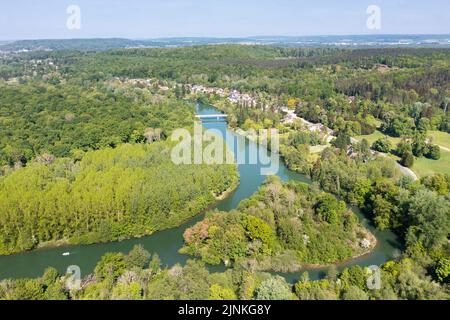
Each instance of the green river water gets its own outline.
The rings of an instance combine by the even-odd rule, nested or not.
[[[204,218],[204,213],[193,218],[176,228],[158,232],[152,235],[141,238],[109,243],[41,249],[8,256],[0,256],[0,279],[11,278],[36,277],[41,276],[46,267],[52,266],[64,274],[68,266],[73,265],[79,266],[83,276],[91,273],[102,255],[108,252],[122,252],[127,253],[135,244],[142,244],[147,251],[158,253],[163,265],[171,266],[177,263],[183,264],[192,257],[180,254],[177,252],[183,245],[183,234],[186,229]],[[362,266],[379,265],[394,257],[398,251],[399,244],[395,235],[389,231],[380,231],[373,228],[368,221],[358,210],[353,209],[363,223],[378,238],[378,246],[369,254],[337,265],[338,269],[357,264]],[[239,164],[240,183],[237,189],[225,199],[217,203],[215,207],[222,211],[229,211],[236,208],[241,200],[248,198],[256,191],[264,181],[266,177],[260,174],[261,164]],[[317,268],[311,269],[305,268],[299,272],[293,273],[278,273],[291,282],[296,282],[304,271],[308,271],[311,279],[318,279],[324,276],[327,268]],[[310,183],[309,178],[286,169],[280,159],[278,175],[283,181],[290,179]],[[212,121],[203,123],[204,128],[217,130],[226,135],[235,139],[236,135],[228,129],[226,121]],[[258,153],[258,146],[253,142],[247,140],[244,147],[235,143],[235,155],[244,153],[246,155]],[[218,114],[217,109],[204,105],[197,105],[198,114]],[[211,272],[226,270],[224,266],[209,266]],[[62,256],[66,252],[70,252],[69,256]]]

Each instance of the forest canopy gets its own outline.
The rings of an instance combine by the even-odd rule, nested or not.
[[[347,259],[366,252],[375,245],[375,239],[371,233],[360,225],[357,217],[349,210],[344,202],[338,200],[330,194],[321,192],[307,185],[291,181],[283,185],[276,177],[271,177],[257,193],[240,204],[237,210],[229,213],[210,213],[207,218],[185,231],[184,236],[186,245],[182,252],[201,257],[203,261],[215,264],[222,262],[255,263],[261,269],[294,270],[303,264],[328,264]]]
[[[87,152],[78,163],[69,158],[54,159],[49,162],[35,161],[26,167],[0,178],[0,254],[8,254],[30,249],[48,242],[64,241],[74,244],[82,244],[111,241],[147,235],[159,230],[176,226],[205,209],[220,195],[237,184],[237,173],[234,165],[174,165],[170,158],[171,145],[167,142],[156,142],[152,144],[123,144],[114,149],[110,148]]]
[[[280,153],[288,167],[312,179],[312,186],[271,179],[254,195],[231,212],[209,212],[203,220],[185,231],[182,252],[201,259],[182,265],[163,268],[158,257],[138,247],[129,253],[108,253],[98,263],[92,275],[86,277],[80,290],[71,292],[65,285],[65,276],[50,268],[38,279],[7,280],[0,282],[0,299],[394,299],[448,299],[450,278],[450,177],[448,173],[450,118],[450,50],[397,48],[353,50],[329,48],[308,49],[265,46],[220,45],[165,49],[155,48],[109,50],[101,52],[50,51],[0,55],[0,250],[0,254],[9,254],[48,245],[63,243],[83,244],[138,237],[178,225],[208,207],[225,191],[237,185],[236,166],[175,166],[170,160],[170,142],[166,139],[174,129],[190,127],[194,120],[193,99],[211,103],[228,115],[229,125],[235,129],[278,128],[282,136]],[[324,279],[311,280],[306,273],[293,285],[280,278],[257,270],[293,271],[305,264],[332,264],[370,251],[376,242],[345,203],[359,208],[378,231],[392,230],[398,237],[403,250],[380,266],[383,281],[381,290],[369,290],[366,285],[368,269],[358,266],[337,270],[331,267]],[[406,167],[441,167],[439,172],[405,176]],[[233,265],[224,273],[211,273],[204,267],[204,263]],[[206,90],[198,94],[192,88],[201,86]],[[298,117],[289,124],[288,114]],[[246,99],[232,99],[233,93]]]
[[[73,157],[77,151],[97,150],[106,147],[114,147],[122,143],[145,141],[145,129],[150,128],[159,129],[158,139],[167,137],[173,129],[193,125],[193,106],[182,102],[152,94],[138,88],[127,88],[106,84],[101,84],[88,87],[75,83],[52,84],[39,82],[25,84],[18,86],[0,85],[0,165],[25,164],[36,156],[46,153],[59,157]]]

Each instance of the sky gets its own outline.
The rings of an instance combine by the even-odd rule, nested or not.
[[[281,0],[97,0],[1,0],[0,5],[0,40],[114,37],[121,37],[133,39],[144,39],[166,37],[217,37],[276,36],[339,35],[370,34],[450,34],[450,0]],[[380,29],[369,29],[366,22],[370,17],[366,9],[371,5],[377,5],[380,9]],[[71,28],[67,28],[67,20],[74,17],[66,9],[71,5],[77,5],[80,10],[79,29],[72,23]]]

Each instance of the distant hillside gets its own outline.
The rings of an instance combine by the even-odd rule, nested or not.
[[[133,42],[132,40],[116,38],[109,39],[72,39],[50,40],[21,40],[10,43],[4,45],[0,45],[0,50],[5,51],[27,51],[50,50],[70,50],[93,51],[98,51],[116,48],[124,48],[130,46]]]
[[[446,48],[450,47],[450,35],[354,35],[352,36],[316,36],[288,37],[268,36],[241,38],[168,38],[141,40],[134,40],[119,38],[85,39],[41,40],[21,40],[13,42],[5,43],[0,42],[0,51],[16,52],[21,51],[60,50],[101,51],[112,49],[139,48],[140,47],[182,47],[200,45],[233,44],[258,45],[268,45],[286,47],[316,48],[325,47],[354,48],[387,48],[400,47],[404,48],[413,47]]]
[[[126,49],[114,51],[110,54],[120,56],[133,56],[168,59],[178,59],[194,61],[200,60],[203,61],[226,61],[231,59],[250,60],[261,60],[274,59],[283,57],[283,53],[286,49],[278,47],[258,45],[246,45],[227,44],[223,45],[210,45],[186,47],[173,48],[169,50],[164,48],[144,49]]]

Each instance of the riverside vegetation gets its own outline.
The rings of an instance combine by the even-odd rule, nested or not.
[[[382,288],[378,290],[369,290],[365,284],[370,274],[365,269],[358,266],[347,268],[340,272],[331,266],[324,279],[317,281],[310,280],[306,271],[295,285],[287,284],[284,278],[266,273],[253,271],[240,267],[233,268],[221,273],[210,273],[202,262],[191,260],[184,266],[176,265],[170,268],[162,266],[157,255],[151,254],[141,247],[136,245],[128,254],[118,253],[108,253],[99,261],[93,274],[83,279],[79,289],[74,289],[69,286],[71,280],[69,276],[59,274],[54,268],[48,268],[41,277],[34,279],[4,280],[0,282],[0,299],[21,300],[110,300],[204,300],[208,299],[215,300],[298,300],[324,300],[413,299],[448,299],[449,295],[445,288],[426,275],[427,271],[411,258],[403,257],[396,261],[391,261],[381,266]],[[439,280],[448,268],[448,263],[439,265],[437,272]]]
[[[347,208],[345,203],[328,194],[307,185],[293,182],[282,184],[277,178],[270,178],[262,188],[249,199],[242,202],[237,210],[229,213],[215,212],[210,213],[207,218],[185,231],[184,236],[186,246],[182,252],[200,256],[204,262],[213,264],[233,262],[252,265],[256,268],[269,268],[281,271],[293,271],[300,268],[302,264],[332,264],[368,252],[375,244],[375,238],[360,225],[355,215]],[[362,245],[363,240],[366,244]]]
[[[52,83],[33,81],[19,86],[3,84],[0,109],[0,129],[2,133],[0,158],[3,174],[0,179],[0,254],[10,254],[43,246],[67,244],[83,244],[121,240],[150,234],[156,231],[176,226],[205,209],[226,191],[236,186],[238,178],[234,165],[196,165],[176,166],[171,160],[171,150],[174,144],[166,140],[174,128],[191,128],[194,121],[193,106],[169,97],[122,86],[108,87],[104,84],[95,84],[85,88],[72,79],[71,83]]]
[[[64,240],[72,244],[84,244],[119,240],[151,234],[155,231],[177,226],[205,209],[215,201],[222,193],[236,185],[237,181],[235,165],[194,165],[178,166],[172,163],[170,158],[171,144],[164,142],[156,142],[150,145],[123,144],[114,149],[105,149],[87,152],[78,163],[68,157],[59,159],[49,164],[35,162],[0,179],[0,226],[0,254],[7,254],[30,249],[38,245]]]
[[[369,148],[391,151],[414,169],[414,162],[443,163],[448,157],[442,143],[429,138],[429,132],[449,132],[450,51],[445,49],[382,49],[360,50],[279,48],[261,46],[203,46],[177,49],[134,49],[93,52],[62,51],[15,54],[2,58],[0,65],[0,162],[4,165],[0,179],[1,203],[7,210],[0,210],[2,253],[18,252],[52,240],[69,240],[79,244],[137,236],[175,225],[204,208],[233,183],[235,175],[233,167],[187,169],[190,175],[169,164],[161,151],[169,148],[166,139],[174,128],[193,124],[193,109],[183,99],[199,98],[213,103],[228,114],[230,126],[243,129],[276,127],[286,135],[281,147],[283,158],[292,169],[309,175],[314,182],[313,187],[270,181],[256,194],[231,213],[210,213],[207,218],[186,232],[184,250],[210,263],[233,262],[233,267],[223,273],[209,273],[200,261],[192,261],[185,266],[161,267],[157,258],[138,248],[128,255],[118,253],[105,255],[92,275],[85,278],[81,290],[71,291],[65,285],[65,277],[50,269],[39,279],[3,280],[0,285],[0,299],[223,299],[448,299],[450,275],[450,176],[444,172],[433,172],[415,181],[401,175],[392,160],[373,156]],[[382,290],[370,290],[366,287],[367,271],[357,265],[339,272],[332,268],[323,280],[310,281],[306,275],[292,287],[281,278],[260,272],[254,269],[288,269],[304,263],[327,264],[365,252],[355,244],[366,234],[335,196],[360,208],[378,229],[390,229],[398,234],[405,248],[398,256],[382,265]],[[300,116],[314,123],[321,123],[335,132],[336,138],[330,145],[297,123],[281,124],[284,114],[280,106],[286,106]],[[259,103],[232,103],[215,94],[191,94],[185,84],[199,84],[250,93]],[[373,134],[378,129],[390,138],[399,138],[401,143],[395,148],[381,140],[371,146],[366,139],[353,143],[349,137]],[[154,189],[146,177],[159,177],[164,181],[176,181],[173,186],[158,185]],[[151,84],[131,79],[152,77]],[[108,201],[117,194],[122,203]],[[135,189],[132,179],[136,179],[142,189]],[[86,197],[90,202],[71,204]],[[310,151],[317,146],[321,147],[318,153]],[[40,202],[38,195],[50,201]]]

